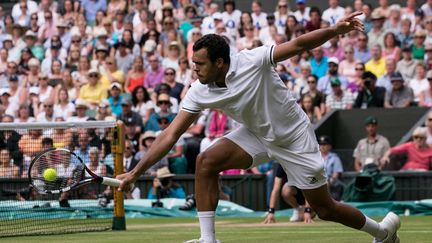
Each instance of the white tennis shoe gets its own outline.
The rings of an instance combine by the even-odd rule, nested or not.
[[[293,213],[291,217],[290,218],[290,222],[298,222],[303,220],[300,214],[300,211],[303,209],[301,208],[295,208],[294,210],[293,208]]]
[[[388,234],[386,238],[384,240],[380,241],[376,239],[373,240],[373,243],[397,243],[401,242],[397,234],[397,230],[400,228],[401,224],[399,216],[392,212],[389,212],[383,220],[379,223],[380,227],[384,228],[387,232]]]

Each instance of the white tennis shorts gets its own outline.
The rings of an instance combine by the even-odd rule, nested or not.
[[[288,185],[296,186],[301,189],[314,189],[326,184],[327,180],[324,168],[324,162],[320,153],[313,129],[310,125],[302,134],[287,146],[281,147],[268,142],[262,138],[258,137],[245,127],[243,126],[224,136],[238,145],[250,155],[253,159],[252,168],[262,163],[273,160],[281,164],[288,177]]]

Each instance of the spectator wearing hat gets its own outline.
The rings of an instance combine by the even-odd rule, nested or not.
[[[139,161],[143,158],[145,154],[151,147],[153,143],[156,138],[156,133],[152,131],[146,131],[141,137],[141,149],[135,155],[135,160]],[[168,160],[165,155],[160,161],[159,161],[150,167],[145,173],[146,175],[155,176],[158,169],[169,166]]]
[[[145,71],[146,70],[150,68],[149,58],[154,55],[156,55],[160,61],[163,58],[159,56],[158,49],[158,45],[156,41],[152,39],[149,39],[145,41],[145,42],[142,49],[142,54],[144,66]],[[149,31],[152,36],[156,36],[158,35],[156,31],[155,30],[151,30]]]
[[[108,101],[110,108],[112,112],[116,117],[120,117],[120,116],[122,112],[122,107],[121,102],[123,98],[121,95],[122,91],[122,87],[120,83],[116,82],[114,82],[110,85]]]
[[[412,138],[413,140],[396,146],[389,149],[386,153],[381,160],[382,166],[386,165],[390,165],[392,168],[392,162],[390,158],[391,155],[404,154],[408,155],[406,161],[400,170],[428,171],[432,169],[430,161],[432,160],[432,149],[426,142],[428,129],[425,127],[418,127],[413,131]]]
[[[419,98],[419,106],[424,107],[432,107],[432,70],[429,70],[427,73],[426,78],[428,82],[428,88],[420,93]]]
[[[9,88],[1,88],[0,91],[0,105],[2,109],[3,111],[4,109],[4,114],[11,115],[9,116],[15,117],[18,109],[19,104],[14,102],[11,102],[10,99],[11,96]]]
[[[371,54],[372,58],[365,64],[366,71],[371,71],[378,79],[386,73],[386,62],[384,58],[382,56],[382,49],[381,45],[377,44],[375,44],[375,45],[371,47]]]
[[[341,194],[342,192],[340,188],[340,183],[339,179],[343,171],[342,163],[338,155],[332,152],[333,145],[332,140],[329,136],[323,135],[318,138],[318,142],[321,155],[324,161],[324,166],[327,178],[328,185],[330,193],[335,200],[340,200],[342,195]]]
[[[385,32],[384,28],[383,28],[386,17],[380,12],[376,10],[375,9],[372,13],[371,18],[373,26],[371,30],[368,32],[368,36],[369,42],[368,41],[369,48],[371,48],[377,44],[379,44],[382,48],[384,45],[384,36],[386,32]]]
[[[404,84],[404,80],[402,76],[399,72],[395,72],[390,76],[390,80],[392,85],[392,89],[388,90],[386,93],[385,101],[384,106],[386,108],[400,108],[409,107],[412,103],[414,100],[414,94],[412,89]]]
[[[173,198],[185,198],[186,194],[183,188],[178,184],[173,181],[174,174],[171,173],[167,166],[162,168],[158,169],[156,173],[156,177],[153,181],[153,186],[148,192],[147,198],[150,199]]]
[[[354,161],[354,167],[357,172],[359,172],[367,165],[371,164],[375,164],[378,168],[382,169],[382,165],[379,163],[387,151],[390,147],[390,144],[387,138],[379,134],[378,133],[378,122],[377,118],[373,116],[369,116],[364,121],[366,133],[366,137],[359,140],[353,153]]]
[[[136,112],[132,110],[132,108],[133,104],[131,99],[126,97],[121,99],[121,105],[122,111],[120,116],[118,116],[118,119],[123,121],[125,123],[130,124],[135,126],[137,132],[140,133],[143,127],[143,121],[140,115]]]
[[[426,32],[423,30],[417,30],[414,35],[414,39],[412,47],[412,54],[414,59],[423,61],[424,60],[425,50],[425,46]]]
[[[160,61],[157,55],[153,55],[148,58],[149,66],[147,70],[144,82],[144,87],[152,94],[154,89],[158,84],[162,83],[164,76],[164,69],[160,63]]]
[[[353,96],[350,92],[344,91],[341,87],[341,81],[336,77],[335,77],[330,80],[330,84],[332,91],[326,98],[326,113],[330,112],[332,110],[347,110],[352,109],[354,101],[354,97]]]
[[[367,71],[363,73],[361,78],[359,87],[359,91],[354,103],[354,108],[359,108],[364,109],[372,107],[384,107],[384,103],[386,90],[384,87],[377,87],[376,85],[377,77],[371,72]]]
[[[78,98],[83,100],[87,102],[92,109],[96,107],[100,102],[102,100],[107,98],[107,87],[103,85],[100,81],[100,75],[98,70],[94,68],[93,68],[88,71],[87,77],[88,79],[88,83],[82,86],[79,93]]]
[[[115,121],[116,119],[114,115],[112,113],[109,102],[107,100],[103,100],[98,106],[96,112],[95,119],[99,121],[106,121],[110,120]]]
[[[328,58],[328,69],[327,74],[319,79],[318,82],[317,89],[327,95],[331,94],[333,90],[332,88],[331,81],[336,79],[339,80],[340,84],[345,89],[348,82],[346,78],[338,73],[339,61],[336,57],[330,57],[332,58]]]
[[[118,44],[117,51],[116,49],[115,55],[115,59],[119,69],[120,70],[125,74],[127,74],[132,67],[135,59],[132,53],[128,52],[128,49],[126,48],[126,44],[124,41],[120,41]]]
[[[170,107],[170,111],[173,113],[178,113],[179,111],[179,104],[178,99],[170,95],[171,91],[171,86],[165,83],[160,83],[162,84],[158,85],[158,89],[151,95],[151,97],[155,104],[157,104],[157,97],[161,94],[167,94],[169,95],[170,103],[171,103]],[[155,108],[155,111],[160,111],[159,107],[157,105]]]
[[[295,18],[296,18],[300,25],[305,26],[306,26],[307,22],[310,21],[310,12],[311,8],[306,5],[306,0],[296,0],[296,9],[294,13]]]
[[[159,109],[151,115],[146,125],[145,129],[146,131],[150,130],[156,132],[162,129],[160,127],[159,120],[162,116],[163,117],[168,120],[169,123],[175,118],[176,114],[171,112],[170,110],[171,104],[170,97],[168,94],[162,93],[157,97],[157,106]]]
[[[71,44],[71,34],[69,30],[69,26],[67,22],[62,18],[58,20],[56,25],[57,29],[57,34],[60,38],[62,45],[65,49],[69,49],[69,48]]]
[[[413,90],[414,94],[414,102],[418,103],[419,101],[419,97],[422,92],[428,89],[429,89],[429,84],[426,78],[426,73],[427,71],[425,66],[423,62],[419,62],[416,64],[415,71],[415,76],[414,78],[407,81],[407,85]]]
[[[413,60],[411,52],[411,48],[405,45],[402,49],[402,58],[399,62],[398,60],[396,67],[396,71],[400,72],[404,78],[404,80],[411,80],[415,75],[415,70],[417,63],[417,61]]]
[[[166,69],[167,68],[172,68],[176,70],[178,69],[178,61],[180,57],[181,53],[181,48],[179,42],[175,41],[171,41],[173,42],[170,42],[167,55],[163,58],[162,62],[162,66]]]
[[[77,99],[75,102],[75,115],[68,118],[67,121],[70,122],[84,122],[88,120],[89,118],[86,113],[89,107],[87,102],[85,100],[81,99]]]

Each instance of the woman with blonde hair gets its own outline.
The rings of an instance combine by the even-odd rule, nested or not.
[[[57,101],[55,105],[54,106],[54,117],[62,117],[66,120],[70,117],[72,116],[75,111],[75,106],[71,103],[69,99],[68,90],[64,87],[63,87],[58,90],[57,95]]]
[[[341,75],[347,78],[349,82],[354,82],[356,73],[355,71],[356,61],[354,58],[354,50],[353,46],[349,45],[344,47],[344,51],[345,59],[343,60],[339,63],[338,72]]]
[[[119,82],[122,86],[122,90],[124,90],[125,78],[125,74],[118,68],[116,59],[113,57],[107,57],[104,64],[104,68],[106,71],[102,76],[100,80],[101,84],[108,89],[109,89],[111,84],[115,82]]]
[[[402,166],[401,170],[407,170],[426,171],[431,170],[432,148],[426,143],[427,133],[428,132],[426,127],[417,127],[414,131],[412,135],[413,140],[396,146],[388,150],[381,160],[381,163],[384,165],[390,163],[390,155],[401,154],[407,154],[407,159],[406,163]]]
[[[37,86],[38,86],[38,77],[40,70],[40,61],[36,58],[31,58],[28,63],[29,69],[29,70],[24,77],[22,86],[26,88]]]
[[[96,110],[96,114],[95,119],[101,121],[107,120],[111,118],[113,118],[115,121],[115,115],[113,114],[109,104],[108,101],[104,100],[102,101],[101,101]]]

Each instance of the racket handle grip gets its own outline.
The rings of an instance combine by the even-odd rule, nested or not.
[[[117,179],[107,177],[103,177],[102,184],[115,187],[119,187],[122,181]]]

